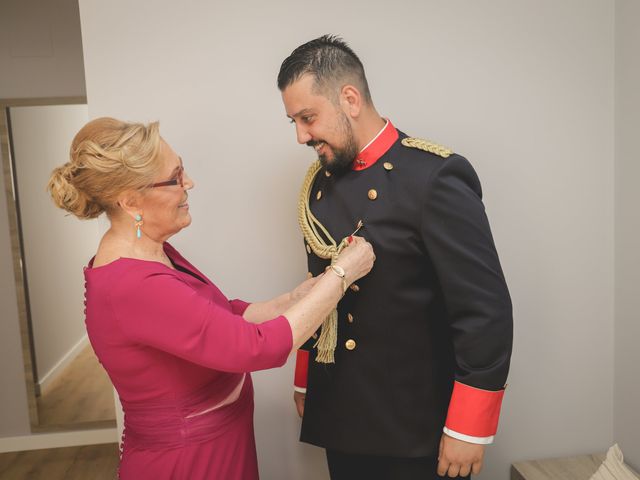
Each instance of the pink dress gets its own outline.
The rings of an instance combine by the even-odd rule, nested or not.
[[[109,264],[93,268],[93,259],[85,270],[86,302],[86,325],[91,344],[119,394],[125,415],[124,441],[119,471],[120,479],[189,479],[256,480],[258,475],[253,426],[253,389],[249,372],[283,366],[292,347],[292,333],[287,319],[281,316],[257,325],[246,321],[241,317],[248,304],[238,300],[229,301],[212,282],[188,262],[170,244],[165,244],[164,250],[178,270],[173,270],[158,262],[121,258]]]

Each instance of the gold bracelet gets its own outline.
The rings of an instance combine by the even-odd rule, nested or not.
[[[347,286],[345,278],[345,272],[343,268],[337,265],[330,265],[326,267],[325,271],[329,269],[335,273],[338,277],[340,277],[342,284],[342,293],[343,297],[346,292],[347,288]]]

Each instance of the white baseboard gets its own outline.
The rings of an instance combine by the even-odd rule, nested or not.
[[[50,370],[39,379],[38,384],[41,392],[44,392],[46,389],[58,376],[77,356],[89,343],[87,333],[50,369]]]
[[[0,438],[0,453],[44,449],[89,445],[111,443],[115,443],[118,441],[116,428],[110,428],[108,429],[101,429],[81,431],[35,434],[29,435]]]

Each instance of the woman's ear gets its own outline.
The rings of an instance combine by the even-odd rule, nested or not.
[[[126,191],[121,193],[118,197],[117,203],[124,213],[135,219],[137,215],[142,214],[143,206],[143,198],[141,193],[136,191]]]
[[[341,106],[345,109],[345,113],[352,118],[356,118],[359,116],[362,106],[362,96],[358,89],[354,85],[347,84],[341,89],[340,98]]]

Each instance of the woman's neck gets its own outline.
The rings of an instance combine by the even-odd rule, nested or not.
[[[129,228],[116,222],[112,222],[111,226],[101,240],[95,259],[94,264],[106,264],[123,257],[160,262],[173,269],[172,263],[164,251],[164,239],[160,240],[156,240],[143,233],[140,238],[137,238],[135,231],[130,225]]]

